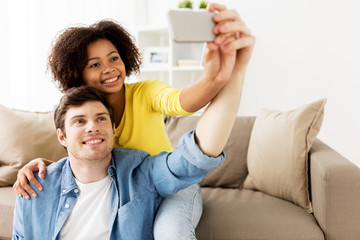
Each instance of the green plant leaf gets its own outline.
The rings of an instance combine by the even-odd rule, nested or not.
[[[192,1],[188,0],[186,0],[181,2],[180,2],[178,6],[178,8],[187,8],[192,9],[193,5]]]
[[[199,9],[206,9],[207,5],[207,1],[201,1],[199,5]]]

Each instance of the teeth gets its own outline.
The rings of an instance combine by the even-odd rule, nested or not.
[[[102,142],[102,140],[89,140],[91,141],[86,141],[85,144],[93,144]]]
[[[118,78],[119,77],[116,77],[103,81],[103,83],[110,83],[116,81]]]

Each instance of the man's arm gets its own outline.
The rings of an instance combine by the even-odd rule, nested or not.
[[[188,112],[195,112],[208,104],[221,90],[229,79],[229,75],[231,68],[227,69],[229,65],[224,60],[228,59],[225,52],[223,50],[220,54],[224,54],[221,64],[221,69],[217,71],[218,60],[204,56],[204,73],[198,81],[185,87],[181,90],[179,98],[182,108]],[[216,43],[220,45],[228,41],[232,41],[232,37],[239,33],[242,22],[235,10],[228,10],[225,6],[218,4],[212,4],[208,4],[208,11],[218,11],[213,20],[216,24],[213,29],[215,34],[217,34]],[[219,40],[225,40],[222,42]]]
[[[224,155],[221,154],[229,136],[237,113],[240,101],[244,75],[235,70],[229,81],[207,108],[198,122],[194,135],[193,131],[182,136],[174,152],[165,154],[164,153],[151,157],[160,159],[149,161],[147,162],[154,165],[149,168],[144,166],[144,169],[152,169],[153,179],[157,192],[162,196],[168,196],[190,185],[201,181],[211,169],[218,167],[224,159]],[[167,158],[164,162],[162,158]]]
[[[218,156],[222,151],[228,139],[237,114],[240,101],[244,75],[240,74],[237,78],[231,78],[222,90],[210,104],[201,117],[196,126],[195,135],[196,142],[205,155],[214,157]]]
[[[209,5],[219,11],[222,18],[233,18],[237,21],[225,24],[225,29],[233,28],[239,32],[232,37],[228,37],[224,39],[216,39],[214,43],[208,44],[208,52],[206,57],[213,59],[219,59],[220,64],[217,70],[225,77],[229,76],[228,82],[210,104],[203,114],[197,125],[195,134],[196,136],[196,142],[200,148],[206,155],[215,157],[221,153],[227,141],[237,114],[240,102],[244,78],[246,70],[255,42],[255,38],[250,35],[250,31],[235,11],[224,11],[225,6],[214,4]]]
[[[227,35],[222,39],[218,39],[213,43],[207,44],[208,50],[205,56],[212,67],[222,78],[228,79],[226,84],[210,104],[201,117],[197,125],[194,136],[193,131],[182,136],[174,153],[164,153],[153,157],[166,158],[166,161],[152,161],[155,186],[160,195],[165,196],[176,192],[194,183],[201,181],[211,169],[218,167],[224,159],[224,155],[221,154],[229,136],[238,111],[246,68],[250,58],[255,41],[235,11],[220,11],[221,17],[226,18],[234,18],[234,13],[236,21],[234,25],[226,25],[227,28],[234,27],[239,33],[239,35]],[[224,6],[216,4],[208,4],[217,10],[225,9]]]

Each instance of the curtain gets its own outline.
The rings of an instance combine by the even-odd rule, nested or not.
[[[12,108],[35,111],[45,111],[52,110],[59,100],[61,96],[60,92],[52,81],[50,72],[47,72],[47,58],[50,50],[51,44],[57,33],[69,26],[80,24],[84,24],[88,25],[96,22],[102,19],[108,18],[113,19],[123,24],[126,29],[133,34],[134,22],[134,7],[132,1],[118,0],[106,0],[102,1],[86,0],[1,0],[0,6],[0,104],[10,108]]]

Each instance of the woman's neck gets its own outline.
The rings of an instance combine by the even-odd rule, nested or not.
[[[124,85],[119,92],[106,95],[107,100],[110,105],[112,106],[114,113],[114,119],[115,127],[117,128],[120,122],[124,112],[125,106],[125,85]]]

